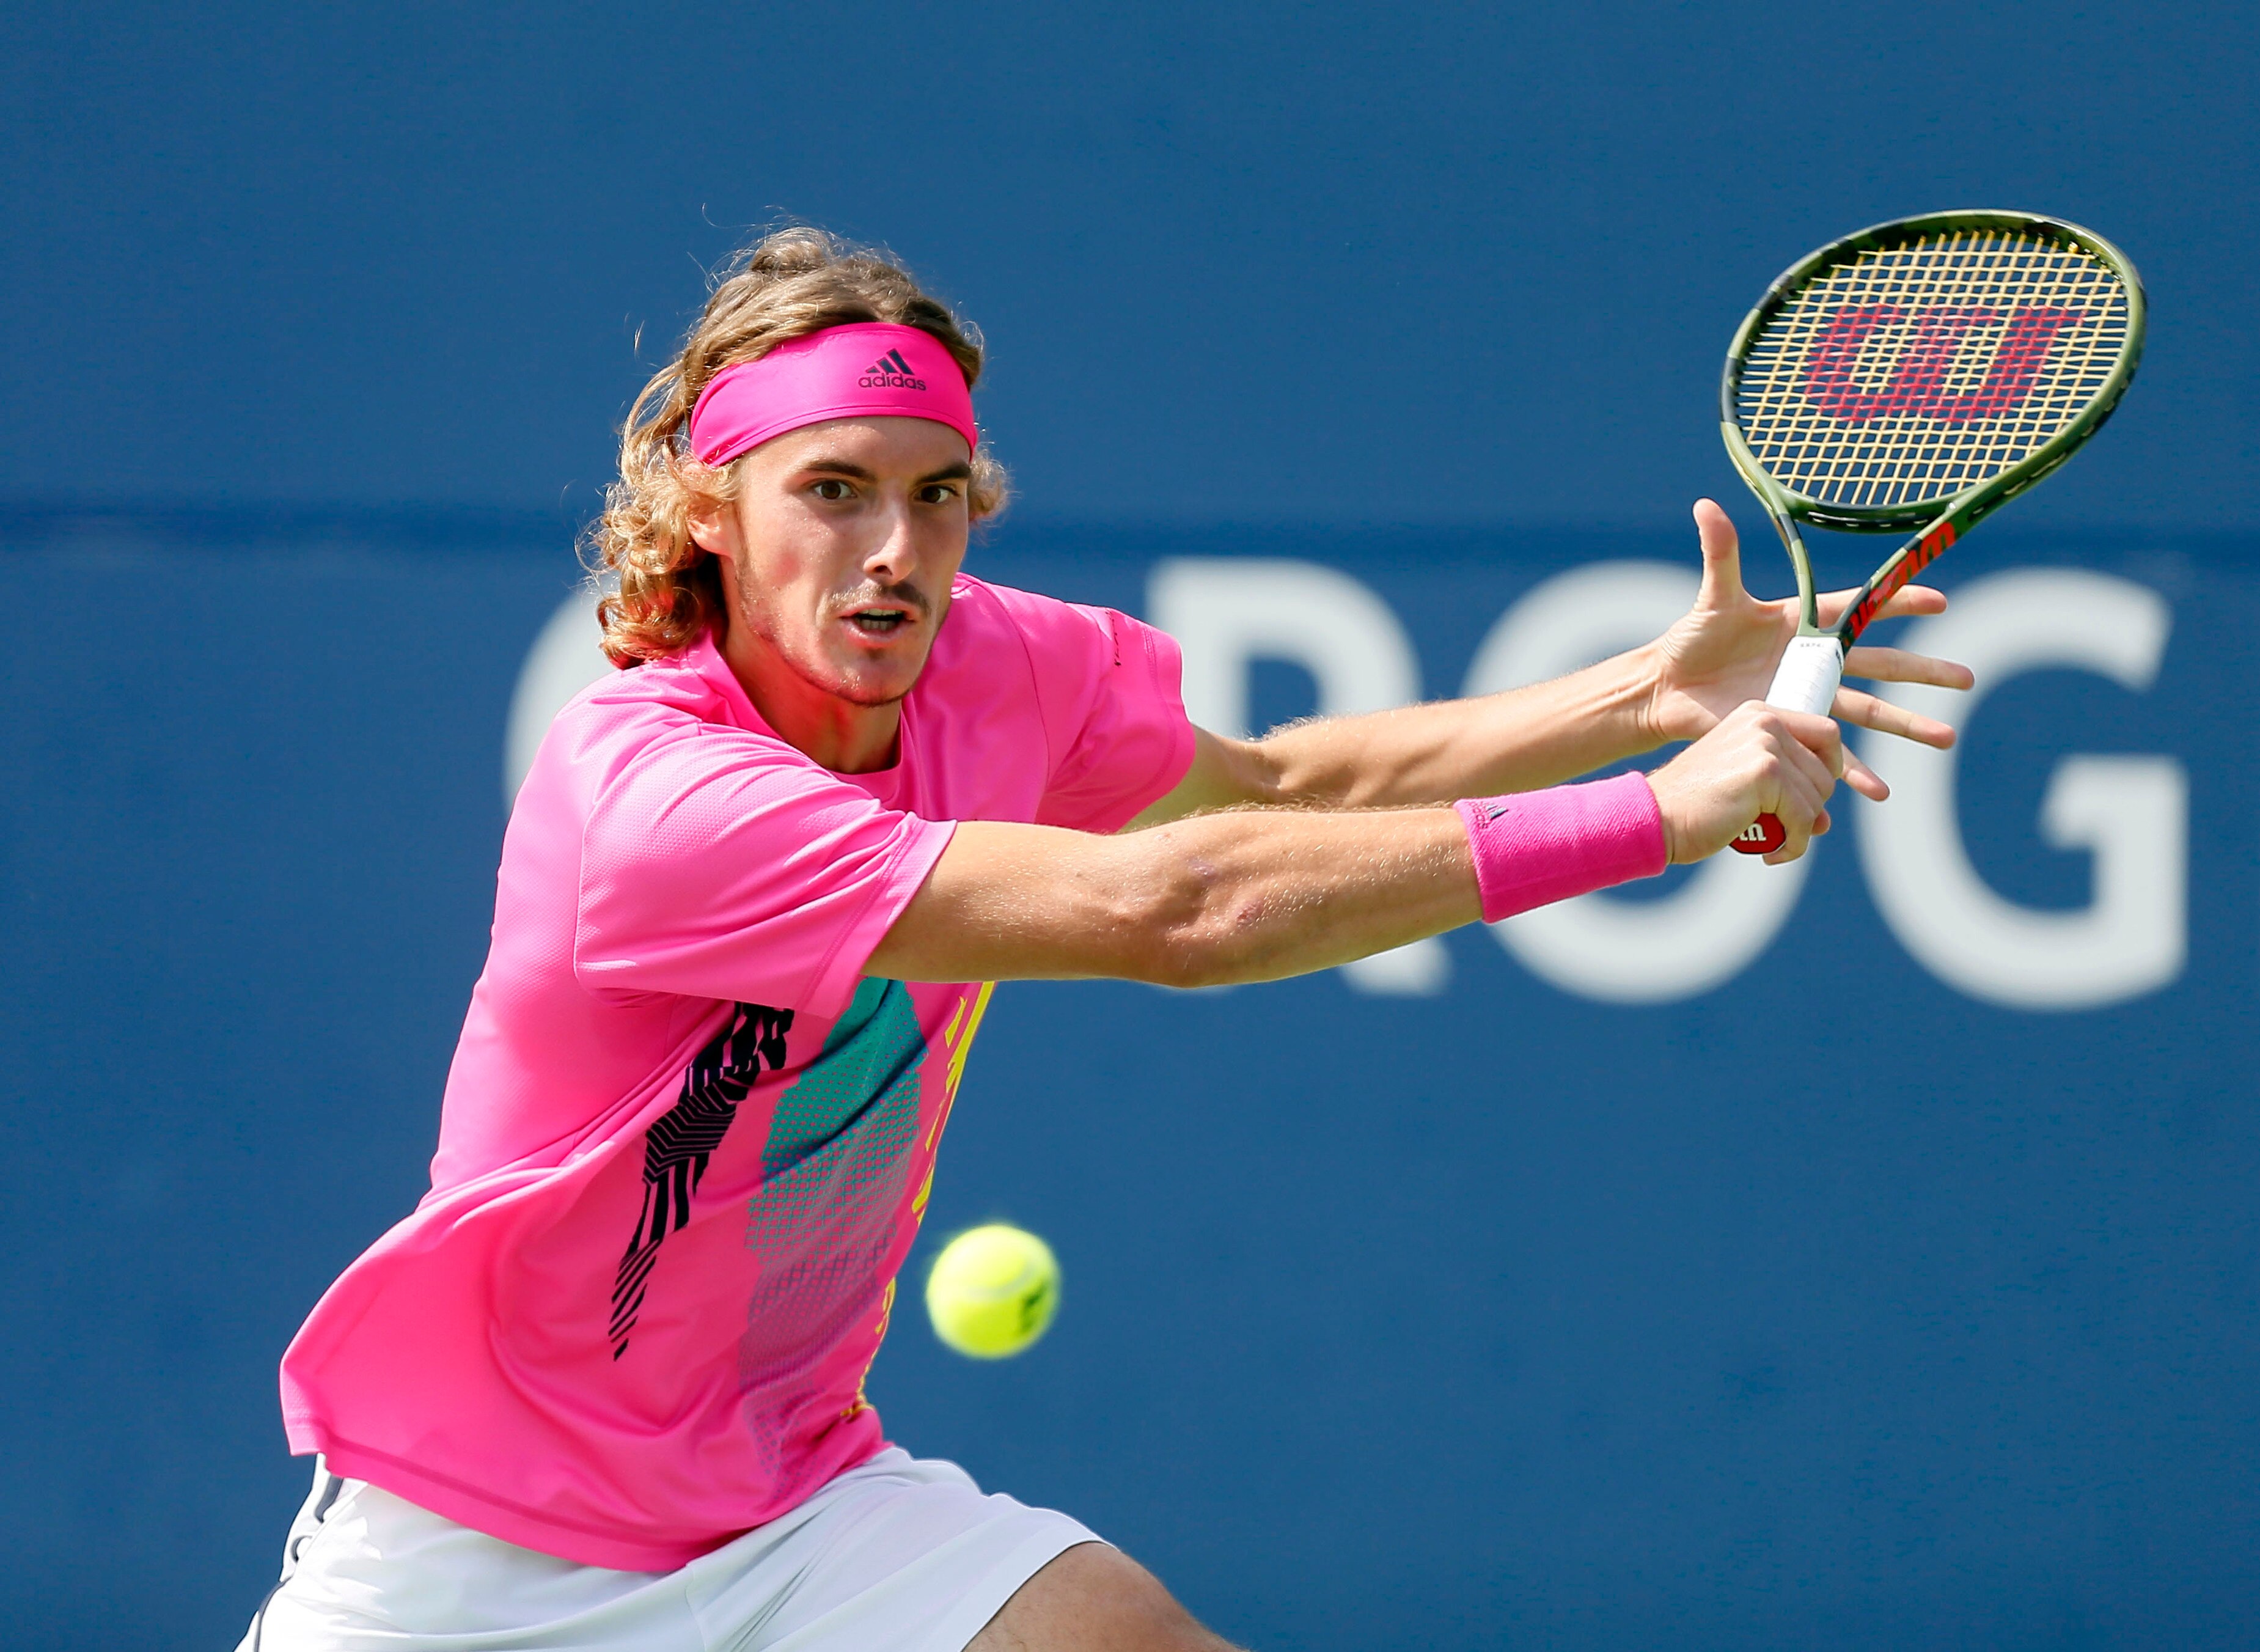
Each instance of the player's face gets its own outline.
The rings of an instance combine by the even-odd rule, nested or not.
[[[969,451],[962,435],[942,424],[914,418],[876,417],[830,421],[789,433],[758,447],[740,464],[738,499],[713,549],[726,555],[732,626],[747,626],[779,663],[821,693],[862,706],[887,705],[906,695],[922,670],[948,604],[951,583],[965,555],[969,528]]]

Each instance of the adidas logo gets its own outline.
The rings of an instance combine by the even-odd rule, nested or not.
[[[905,388],[922,391],[927,388],[925,381],[918,377],[898,350],[892,350],[865,369],[858,383],[862,388]]]

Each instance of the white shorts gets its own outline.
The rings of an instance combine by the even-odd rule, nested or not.
[[[441,1517],[363,1482],[336,1477],[318,1459],[314,1489],[286,1541],[283,1577],[254,1620],[237,1652],[959,1652],[1029,1577],[1065,1548],[1099,1539],[1075,1520],[983,1493],[959,1467],[890,1448],[829,1482],[794,1510],[672,1572],[644,1573],[586,1566],[510,1544]]]

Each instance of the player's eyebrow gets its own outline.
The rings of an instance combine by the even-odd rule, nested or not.
[[[803,462],[800,469],[805,473],[819,472],[867,483],[877,482],[876,473],[853,461],[829,455],[819,455]],[[937,469],[918,479],[916,485],[921,487],[941,482],[968,480],[972,473],[969,462],[959,461]]]
[[[804,462],[800,468],[805,472],[820,471],[846,477],[852,480],[867,483],[877,481],[876,475],[866,468],[849,461],[829,455],[819,455]]]

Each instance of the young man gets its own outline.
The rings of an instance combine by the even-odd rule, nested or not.
[[[973,424],[979,346],[897,267],[803,230],[769,238],[715,294],[682,354],[632,411],[598,547],[620,583],[602,610],[618,673],[561,713],[521,790],[503,851],[493,941],[451,1071],[431,1194],[326,1292],[283,1361],[283,1402],[293,1448],[323,1455],[278,1585],[245,1642],[253,1648],[1190,1648],[1218,1646],[1143,1570],[1068,1517],[983,1493],[957,1469],[889,1448],[862,1391],[930,1187],[937,1145],[991,987],[998,979],[1115,976],[1183,986],[1292,976],[1711,855],[1767,811],[1801,855],[1840,774],[1877,798],[1883,787],[1842,753],[1834,723],[1757,704],[1792,621],[1743,593],[1724,513],[1699,505],[1706,576],[1694,611],[1654,645],[1541,688],[1226,740],[1185,723],[1170,640],[1125,616],[987,585],[961,574],[970,523],[1002,505],[1005,482]],[[1938,745],[1951,731],[1848,690],[1839,716]],[[1673,740],[1693,743],[1656,773],[1567,788],[1556,783]],[[1956,667],[1866,648],[1852,662],[1869,676],[1958,684]],[[1935,612],[1941,598],[1915,590],[1896,611]]]

